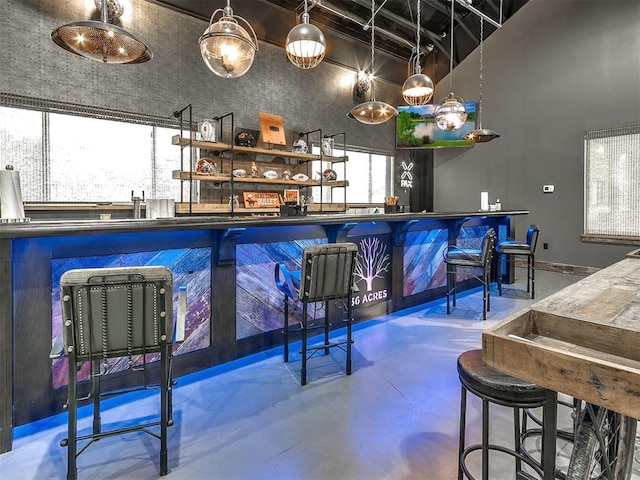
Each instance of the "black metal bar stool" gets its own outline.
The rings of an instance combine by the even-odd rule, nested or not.
[[[540,229],[537,225],[531,225],[528,229],[525,243],[519,243],[510,239],[498,242],[495,249],[497,258],[497,263],[499,267],[498,278],[498,289],[499,295],[502,295],[502,278],[501,265],[502,255],[518,255],[527,257],[527,292],[531,292],[531,298],[535,299],[535,252]]]
[[[354,274],[358,249],[354,243],[333,243],[307,246],[303,252],[301,271],[289,272],[283,263],[276,264],[274,273],[276,286],[284,294],[284,361],[289,362],[289,336],[291,329],[289,322],[289,300],[297,300],[302,303],[302,307],[299,330],[302,334],[302,347],[300,351],[302,363],[301,368],[301,386],[307,384],[307,361],[318,352],[329,355],[329,348],[338,347],[346,352],[346,374],[350,376],[352,368],[351,354],[352,348],[352,295],[355,287]],[[330,302],[334,305],[339,317],[343,318],[347,328],[347,337],[345,341],[331,341],[330,336]],[[309,304],[324,303],[324,320],[316,324],[308,318]],[[316,345],[308,345],[310,329],[319,328],[324,331],[324,340]]]
[[[543,478],[543,473],[538,462],[531,460],[529,456],[523,453],[522,439],[521,410],[545,406],[546,390],[542,387],[499,372],[485,365],[482,360],[482,350],[478,349],[464,352],[458,357],[457,364],[458,373],[461,383],[461,403],[459,449],[458,480],[463,480],[463,475],[470,480],[475,480],[466,466],[466,459],[469,454],[478,450],[482,450],[482,480],[489,480],[489,453],[492,449],[515,457],[515,478],[519,480]],[[489,443],[489,407],[491,403],[513,408],[514,417],[514,449],[512,450],[503,446]],[[482,439],[480,444],[465,446],[466,420],[466,400],[467,392],[471,392],[482,400]],[[522,468],[525,464],[535,473],[537,477]]]
[[[491,227],[485,234],[480,249],[472,249],[460,248],[455,245],[449,245],[444,253],[444,260],[446,264],[447,272],[447,289],[446,293],[447,305],[447,314],[451,313],[450,297],[455,308],[456,305],[457,283],[457,267],[464,267],[481,269],[481,276],[476,277],[481,283],[483,287],[483,320],[486,320],[487,313],[490,309],[490,291],[491,269],[491,259],[495,244],[496,238],[495,230]]]

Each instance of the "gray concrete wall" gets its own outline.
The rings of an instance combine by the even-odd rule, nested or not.
[[[52,30],[66,23],[89,19],[94,1],[24,0],[3,0],[0,4],[0,92],[15,94],[166,117],[189,104],[193,104],[194,120],[234,112],[236,125],[255,129],[259,128],[258,111],[282,115],[289,145],[294,141],[296,133],[321,128],[325,134],[347,132],[348,144],[393,151],[395,143],[395,121],[378,126],[366,126],[346,117],[346,113],[360,101],[352,97],[356,72],[325,62],[311,70],[303,71],[287,63],[283,48],[262,42],[254,64],[246,75],[238,79],[222,79],[209,72],[201,58],[197,41],[209,23],[144,0],[131,0],[122,3],[131,5],[122,18],[122,25],[147,44],[155,54],[152,61],[138,65],[104,65],[66,52],[51,41],[50,36]],[[376,97],[394,105],[401,101],[400,86],[379,80],[376,84]],[[211,2],[213,9],[224,6],[223,1]]]
[[[503,136],[489,143],[476,145],[473,149],[441,150],[435,152],[435,211],[479,209],[481,191],[489,191],[491,204],[499,197],[504,208],[527,208],[531,214],[518,220],[521,235],[528,221],[541,226],[539,260],[579,265],[602,267],[617,261],[634,248],[581,242],[580,236],[583,231],[583,143],[586,130],[638,124],[640,120],[640,2],[631,0],[531,0],[484,44],[483,126],[497,131]],[[453,91],[467,100],[478,100],[479,91],[479,49],[453,71]],[[436,99],[444,96],[450,87],[448,76],[438,84]],[[542,194],[543,184],[555,184],[555,194]],[[542,250],[542,241],[549,244],[549,250]]]

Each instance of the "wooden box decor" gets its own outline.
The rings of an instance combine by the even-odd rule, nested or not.
[[[266,192],[243,192],[243,196],[244,204],[245,208],[278,208],[280,204],[279,197],[278,193]]]
[[[282,117],[277,115],[259,112],[259,116],[261,137],[263,143],[267,144],[282,145],[286,145],[286,141],[285,136]]]
[[[483,360],[489,366],[510,375],[530,381],[548,389],[564,393],[636,418],[640,418],[640,402],[636,401],[640,393],[640,332],[540,311],[531,310],[517,314],[482,332]]]

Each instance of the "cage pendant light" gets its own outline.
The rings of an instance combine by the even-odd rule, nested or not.
[[[467,113],[462,98],[455,96],[452,90],[453,67],[454,47],[454,18],[455,0],[451,0],[451,26],[450,59],[450,92],[447,97],[440,101],[434,112],[434,117],[436,124],[441,130],[448,131],[458,130],[463,126],[467,118]]]
[[[371,69],[370,73],[371,77],[371,100],[357,105],[348,112],[347,116],[355,119],[365,124],[380,124],[385,122],[396,116],[398,112],[394,107],[384,102],[375,101],[375,92],[373,76],[374,72],[375,42],[375,0],[371,1],[371,11],[372,15],[371,24]]]
[[[301,18],[302,22],[291,29],[287,36],[285,44],[285,51],[288,59],[295,66],[302,69],[311,69],[318,65],[324,59],[326,48],[326,41],[324,35],[318,27],[309,23],[310,17],[307,10],[307,0],[304,1],[304,12]]]
[[[101,0],[100,9],[101,21],[82,21],[66,24],[54,30],[51,34],[52,41],[69,52],[103,63],[116,64],[135,64],[149,61],[153,56],[152,52],[146,45],[125,29],[111,23],[122,15],[123,10],[118,0]]]
[[[483,70],[483,27],[484,21],[482,17],[480,19],[480,61],[479,90],[478,113],[478,128],[466,134],[463,138],[466,140],[476,143],[486,143],[500,136],[496,131],[482,128],[482,92]]]
[[[417,0],[417,21],[416,48],[409,61],[409,68],[413,67],[413,75],[409,76],[403,85],[403,97],[406,103],[413,106],[425,105],[431,100],[434,89],[433,80],[422,72],[420,61],[421,54],[420,47],[421,15],[420,17],[421,5],[421,0]]]
[[[245,74],[252,66],[258,47],[257,38],[255,32],[249,23],[241,17],[234,15],[229,0],[227,0],[227,6],[223,9],[216,9],[211,16],[209,27],[205,30],[199,41],[200,50],[204,62],[213,73],[223,78],[238,78]],[[214,23],[214,19],[219,12],[221,15],[220,19]],[[242,26],[240,22],[247,26],[249,31]]]

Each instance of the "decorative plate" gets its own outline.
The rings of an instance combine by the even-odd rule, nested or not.
[[[215,141],[216,132],[212,121],[207,119],[203,119],[199,126],[200,133],[203,140],[208,141]]]
[[[263,176],[265,179],[269,179],[271,180],[276,179],[278,178],[278,174],[276,171],[272,170],[267,170],[263,172]]]
[[[292,179],[299,182],[303,182],[308,180],[310,178],[306,175],[301,173],[295,174],[297,175],[292,176]]]
[[[324,138],[321,145],[322,153],[327,156],[333,156],[334,139],[332,138]]]
[[[246,171],[245,169],[237,168],[239,169],[235,169],[232,171],[232,175],[235,177],[242,178],[246,177]]]
[[[218,173],[217,169],[217,165],[213,159],[206,157],[202,157],[197,161],[196,166],[196,173],[204,175],[215,175]]]

